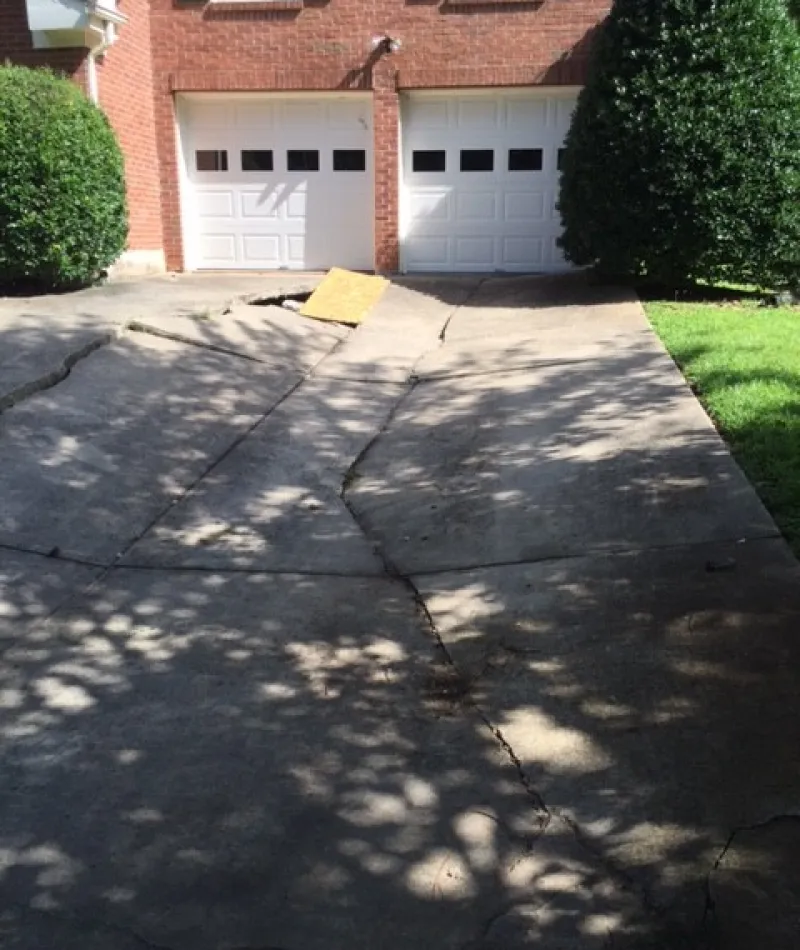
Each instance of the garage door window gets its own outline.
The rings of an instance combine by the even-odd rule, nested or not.
[[[362,172],[366,170],[366,150],[336,149],[333,152],[333,168],[334,172]]]
[[[444,150],[415,150],[412,155],[412,170],[417,173],[434,172],[444,172],[446,168],[446,154]]]
[[[200,172],[215,172],[228,170],[228,155],[227,150],[198,150],[195,152],[196,170]]]
[[[256,172],[267,171],[273,171],[273,154],[272,150],[241,150],[241,163],[242,171],[252,171]]]
[[[305,172],[313,171],[314,172],[319,171],[319,150],[287,150],[287,170],[291,172],[296,172],[300,171]]]
[[[460,151],[460,170],[463,172],[491,172],[494,168],[494,152],[490,149],[466,149]]]
[[[543,150],[539,148],[511,148],[508,154],[508,171],[541,171],[543,168]]]

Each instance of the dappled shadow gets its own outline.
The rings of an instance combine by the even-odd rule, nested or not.
[[[733,828],[796,809],[800,777],[798,716],[800,589],[797,566],[666,356],[647,335],[613,316],[564,311],[575,338],[558,337],[551,293],[512,340],[469,337],[453,322],[440,364],[421,364],[416,385],[388,419],[405,386],[320,378],[309,380],[227,457],[130,556],[150,565],[114,570],[70,603],[38,571],[66,565],[29,554],[3,591],[6,643],[2,690],[3,933],[8,945],[127,949],[142,941],[170,948],[431,948],[517,950],[527,947],[689,948],[708,938],[705,877]],[[78,483],[74,459],[52,481],[59,500],[40,502],[73,539],[84,529],[60,513],[81,511],[88,544],[110,532],[123,505],[130,525],[150,491],[163,509],[167,474],[206,463],[199,457],[271,404],[257,363],[233,377],[225,353],[142,346],[136,341],[97,384],[106,417],[84,429],[112,460],[120,438],[149,447],[112,475],[114,502],[93,494],[101,480]],[[501,311],[525,306],[520,283],[493,299],[488,281],[476,288],[464,319],[496,298]],[[79,418],[67,388],[38,412],[40,419]],[[460,350],[455,369],[444,354],[449,345]],[[437,629],[418,607],[417,587]]]

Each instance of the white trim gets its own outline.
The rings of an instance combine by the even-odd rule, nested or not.
[[[427,97],[440,98],[449,94],[460,97],[486,96],[490,97],[500,95],[507,97],[513,96],[528,97],[537,93],[544,97],[555,98],[562,96],[566,98],[574,98],[583,87],[579,85],[553,85],[534,84],[525,86],[436,87],[421,89],[400,89],[400,98],[423,98]]]
[[[351,92],[339,91],[288,91],[243,91],[229,92],[207,91],[200,92],[190,91],[179,91],[175,93],[176,99],[186,102],[222,101],[263,100],[335,100],[372,99],[372,92],[360,90]]]
[[[186,113],[186,102],[189,97],[178,93],[175,97],[175,104],[173,121],[176,146],[176,157],[178,169],[179,197],[183,261],[183,269],[187,271],[196,269],[198,260],[197,231],[190,225],[195,219],[195,207],[194,192],[190,185],[187,167],[188,158],[182,133],[182,127],[187,120]]]

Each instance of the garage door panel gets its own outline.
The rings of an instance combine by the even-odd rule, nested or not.
[[[416,128],[423,130],[428,129],[439,130],[448,126],[448,103],[444,100],[420,100],[414,104],[414,121]]]
[[[226,234],[219,234],[207,233],[200,236],[201,254],[210,262],[222,264],[235,262],[237,256],[236,247],[236,235],[232,233]]]
[[[540,192],[507,192],[503,197],[504,211],[504,219],[509,222],[527,221],[532,223],[536,223],[546,220],[546,196]]]
[[[197,196],[198,208],[203,217],[210,218],[232,218],[234,215],[234,194],[230,191],[226,190],[224,191],[213,191],[199,192]]]
[[[443,191],[431,191],[427,192],[415,192],[410,198],[410,214],[413,221],[418,222],[434,221],[443,222],[451,220],[451,196],[449,192]]]
[[[281,240],[279,234],[244,234],[242,238],[242,255],[244,262],[248,265],[254,265],[263,266],[264,262],[268,262],[268,266],[279,266],[281,258]]]
[[[450,240],[445,236],[428,236],[416,233],[409,241],[409,253],[410,261],[416,265],[418,269],[447,270],[451,262],[449,258]]]
[[[275,111],[273,107],[267,106],[262,102],[240,102],[234,107],[229,109],[233,114],[235,124],[242,128],[249,128],[262,134],[271,132],[275,125]]]
[[[363,96],[279,99],[271,97],[215,94],[181,99],[181,137],[185,163],[184,229],[189,267],[272,268],[320,269],[335,265],[367,269],[373,266],[374,212],[372,161],[371,100]],[[196,150],[214,152],[201,157],[202,172],[197,169]],[[288,170],[289,151],[299,153],[292,156],[293,171]],[[335,171],[333,159],[334,150],[340,151]]]
[[[548,109],[547,100],[535,99],[509,99],[506,104],[506,123],[508,128],[515,129],[532,129],[542,128],[547,125]]]
[[[354,128],[358,129],[369,130],[372,124],[370,103],[361,101],[354,101],[347,103],[337,103],[335,107],[329,107],[327,111],[327,124],[330,129],[339,130],[349,130]]]
[[[477,130],[481,132],[496,127],[499,119],[500,102],[489,98],[481,97],[480,98],[463,100],[457,103],[457,124],[460,129],[470,131]]]
[[[239,193],[241,217],[245,219],[251,218],[279,220],[276,197],[275,193],[266,188],[252,191],[243,191]]]
[[[409,270],[522,271],[568,269],[555,243],[562,225],[556,205],[558,189],[557,157],[574,106],[575,94],[542,90],[478,94],[461,91],[436,94],[413,94],[405,101],[402,115],[404,180],[401,217],[402,266]],[[447,157],[442,169],[441,154]],[[433,158],[439,154],[438,169]]]
[[[287,221],[305,220],[307,211],[307,196],[305,188],[299,188],[286,196],[285,205],[285,217]]]
[[[459,192],[456,196],[456,216],[458,221],[481,222],[490,223],[495,221],[497,217],[498,195],[494,190],[484,192]]]
[[[494,269],[496,260],[495,245],[495,237],[485,236],[458,236],[455,240],[455,265],[462,267],[469,267]]]
[[[545,263],[544,249],[545,245],[544,239],[533,237],[524,237],[508,236],[503,239],[503,247],[502,252],[503,258],[511,269],[517,268],[530,269],[530,265],[541,266]]]

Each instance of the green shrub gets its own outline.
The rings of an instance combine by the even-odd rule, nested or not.
[[[565,228],[561,244],[570,262],[595,266],[608,275],[647,279],[666,286],[684,285],[700,279],[777,286],[796,285],[800,279],[800,36],[781,0],[616,0],[598,41],[588,83],[580,95],[563,156],[560,203]]]
[[[104,114],[90,102],[73,83],[50,72],[7,65],[0,67],[0,285],[22,285],[46,289],[76,286],[94,281],[121,254],[127,240],[127,219],[122,154]]]

